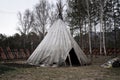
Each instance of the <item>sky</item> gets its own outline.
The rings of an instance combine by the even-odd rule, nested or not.
[[[31,10],[35,7],[33,6],[39,2],[39,0],[0,0],[0,35],[1,33],[9,36],[15,35],[13,34],[18,33],[17,29],[18,25],[18,15],[17,17],[18,12],[19,12],[23,13],[26,9],[30,9]],[[48,1],[53,3],[56,1],[54,0],[48,0]]]

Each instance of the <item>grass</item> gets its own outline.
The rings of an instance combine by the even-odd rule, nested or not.
[[[109,58],[103,57],[98,57],[93,59],[93,64],[88,66],[76,67],[65,67],[49,68],[51,67],[46,68],[30,66],[24,64],[16,63],[8,63],[0,65],[0,80],[120,80],[120,68],[112,68],[108,69],[102,68],[99,66],[110,58],[109,56]]]
[[[0,65],[0,75],[1,75],[9,71],[16,70],[13,68],[8,66],[2,65]]]

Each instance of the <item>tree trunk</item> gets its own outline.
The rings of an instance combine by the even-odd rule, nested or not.
[[[97,34],[95,23],[94,25],[94,30],[95,34],[94,43],[94,48],[97,48],[97,36],[96,38]]]
[[[89,4],[88,0],[86,0],[87,8],[88,21],[88,26],[89,30],[88,28],[89,32],[88,31],[89,39],[89,49],[91,60],[92,62],[92,53],[91,40],[91,31],[90,18],[89,8]]]
[[[103,49],[104,49],[104,54],[106,55],[106,46],[105,46],[105,29],[103,25],[103,5],[102,5],[102,2],[100,3],[101,4],[100,6],[101,13],[100,13],[100,37],[101,37],[100,39],[100,53],[102,53],[102,45],[101,45],[101,39],[102,37],[104,38],[102,39],[103,40]],[[103,33],[101,34],[101,33]],[[103,34],[103,35],[102,35]]]
[[[80,46],[83,51],[83,44],[82,37],[83,39],[82,32],[82,26],[81,22],[83,21],[79,20],[79,24],[80,34],[80,45],[82,46]]]
[[[103,31],[103,42],[104,54],[107,55],[106,53],[106,49],[105,40],[105,28],[102,26],[104,28]]]
[[[100,13],[100,56],[102,54],[102,34],[101,34],[102,33],[102,12]],[[102,10],[101,10],[102,11]]]
[[[84,44],[84,48],[89,48],[87,47],[88,43],[87,34],[87,28],[86,24],[87,24],[85,19],[85,34],[84,41],[85,39]]]

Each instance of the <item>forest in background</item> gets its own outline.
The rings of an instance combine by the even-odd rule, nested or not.
[[[40,43],[47,33],[48,28],[50,28],[53,23],[58,19],[59,12],[61,12],[64,21],[70,28],[71,33],[80,46],[83,50],[87,48],[88,49],[89,49],[90,54],[92,54],[92,50],[93,48],[97,48],[101,51],[99,52],[102,53],[106,54],[106,49],[111,48],[112,48],[116,49],[120,47],[120,4],[120,0],[58,0],[57,3],[59,4],[51,4],[49,3],[45,0],[40,0],[34,7],[33,11],[26,9],[24,13],[18,12],[18,17],[19,23],[18,21],[19,27],[17,28],[18,32],[12,36],[7,36],[3,34],[0,34],[0,47],[7,48],[5,47],[9,47],[12,49],[21,49],[19,48],[34,50],[37,46]]]

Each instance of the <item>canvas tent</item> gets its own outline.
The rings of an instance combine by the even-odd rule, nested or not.
[[[64,63],[68,65],[79,65],[88,64],[88,60],[86,56],[81,49],[74,39],[71,35],[69,29],[68,31],[67,26],[61,19],[57,19],[59,20],[55,21],[51,28],[49,30],[47,34],[40,44],[38,46],[34,51],[30,57],[28,58],[27,63],[33,65],[37,65],[39,66],[44,64],[46,66],[52,66],[54,64],[58,65],[58,66]]]

